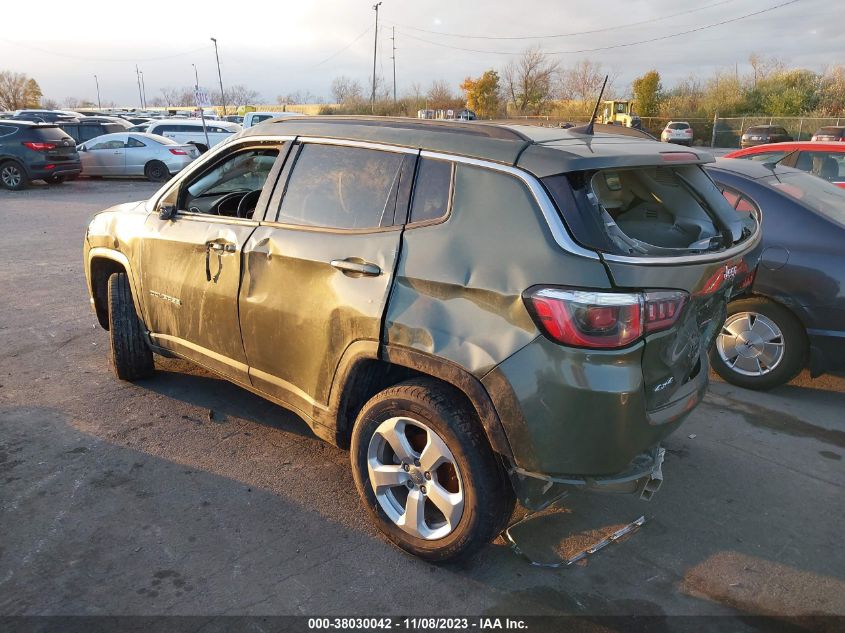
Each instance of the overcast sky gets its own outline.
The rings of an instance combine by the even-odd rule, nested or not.
[[[217,77],[212,36],[218,38],[223,84],[243,84],[258,91],[269,104],[279,95],[304,90],[329,99],[331,79],[344,74],[369,85],[373,51],[373,0],[321,0],[226,2],[179,0],[171,2],[109,2],[88,6],[69,4],[65,1],[41,0],[35,13],[27,2],[3,3],[0,31],[0,70],[23,72],[37,79],[46,97],[60,100],[67,96],[97,100],[93,74],[98,74],[102,101],[137,106],[136,62],[144,74],[148,102],[163,88],[193,85],[192,62],[198,66],[201,86],[216,87]],[[660,71],[666,85],[691,74],[706,76],[718,68],[747,72],[747,57],[753,52],[780,57],[789,64],[819,71],[830,64],[845,63],[845,0],[798,0],[787,6],[708,29],[650,43],[577,53],[572,51],[611,47],[688,31],[773,7],[789,0],[464,0],[384,0],[380,8],[380,41],[377,69],[390,83],[392,74],[390,27],[396,28],[397,83],[400,95],[416,81],[426,87],[435,79],[446,79],[456,88],[464,77],[502,66],[527,46],[538,44],[566,65],[583,58],[602,63],[616,78],[617,91],[625,92],[634,77],[653,67]],[[533,39],[542,36],[598,31],[557,38]]]

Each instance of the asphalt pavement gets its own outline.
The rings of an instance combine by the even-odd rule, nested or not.
[[[0,615],[135,614],[295,614],[382,615],[397,614],[768,615],[845,614],[845,547],[841,544],[845,504],[845,378],[830,376],[812,381],[804,374],[791,384],[762,395],[717,382],[680,431],[668,439],[664,488],[649,503],[627,496],[575,494],[554,511],[518,526],[517,537],[531,558],[550,561],[644,514],[648,521],[639,531],[571,567],[548,569],[532,566],[500,538],[466,562],[437,566],[414,559],[387,543],[370,524],[355,491],[346,452],[320,442],[299,418],[188,363],[158,358],[156,377],[133,385],[115,380],[107,358],[108,338],[89,309],[82,266],[82,241],[88,217],[109,205],[148,197],[157,186],[140,181],[82,180],[58,186],[37,185],[26,191],[0,194]]]

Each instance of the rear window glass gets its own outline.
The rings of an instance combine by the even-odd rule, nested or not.
[[[769,133],[770,129],[766,127],[751,127],[745,132],[748,134],[765,134]]]
[[[350,147],[305,144],[302,148],[291,173],[280,209],[278,221],[298,225],[347,229],[376,228],[393,222],[394,209],[390,206],[392,189],[397,180],[403,154]]]
[[[782,193],[798,201],[803,205],[820,214],[840,224],[845,226],[845,190],[808,173],[796,172],[780,173],[766,178],[765,182],[773,189]]]
[[[771,163],[777,162],[784,158],[790,151],[779,151],[777,152],[760,152],[738,157],[744,159],[749,159],[753,161]]]
[[[845,131],[845,128],[837,127],[824,127],[819,129],[817,133],[818,135],[833,136],[842,136]]]
[[[687,129],[689,128],[689,124],[685,123],[671,123],[666,126],[670,129],[677,130],[682,130]]]
[[[157,134],[148,134],[143,138],[147,141],[151,141],[159,144],[166,145],[178,145],[175,141],[169,138],[161,136]]]
[[[53,141],[69,138],[69,135],[59,127],[37,127],[29,129],[29,134],[34,138]]]
[[[612,169],[578,172],[543,179],[560,209],[564,210],[564,218],[578,241],[591,248],[615,254],[630,256],[667,256],[720,250],[752,233],[756,220],[749,214],[737,214],[716,186],[699,165]],[[577,212],[567,202],[567,197],[573,198]]]

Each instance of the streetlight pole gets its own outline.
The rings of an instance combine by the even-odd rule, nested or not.
[[[371,105],[372,113],[375,114],[375,103],[376,81],[376,58],[377,52],[378,30],[378,20],[379,6],[383,3],[379,0],[373,7],[375,14],[374,48],[373,61],[372,89],[371,96]]]
[[[141,109],[143,110],[144,109],[143,104],[143,99],[141,87],[140,72],[136,63],[136,77],[138,85],[139,95],[139,100],[141,104]]]
[[[94,74],[95,81],[97,94],[98,102],[98,110],[101,110],[100,92],[99,87],[98,78],[96,74]]]
[[[226,116],[226,108],[225,97],[222,80],[222,76],[220,67],[218,47],[216,38],[212,37],[211,36],[210,40],[214,43],[216,60],[217,63],[218,75],[221,93],[221,102],[223,110],[223,115]]]
[[[142,89],[143,105],[143,109],[146,110],[147,108],[146,98],[145,85],[143,71],[140,71],[140,76]]]

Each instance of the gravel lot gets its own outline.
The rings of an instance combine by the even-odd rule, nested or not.
[[[83,181],[0,194],[0,478],[0,614],[367,614],[687,614],[845,614],[845,549],[842,545],[842,520],[845,515],[845,378],[831,376],[811,382],[806,375],[772,393],[758,394],[717,383],[680,432],[668,440],[664,488],[649,504],[624,496],[575,495],[559,511],[520,528],[525,549],[548,558],[595,531],[626,523],[645,513],[648,521],[639,532],[576,566],[555,570],[532,567],[500,540],[463,563],[436,567],[404,555],[376,534],[357,499],[345,452],[318,441],[298,417],[184,362],[159,359],[156,378],[133,385],[114,380],[107,359],[107,334],[97,326],[87,301],[81,257],[84,227],[91,214],[112,204],[148,197],[157,187],[140,181]]]

